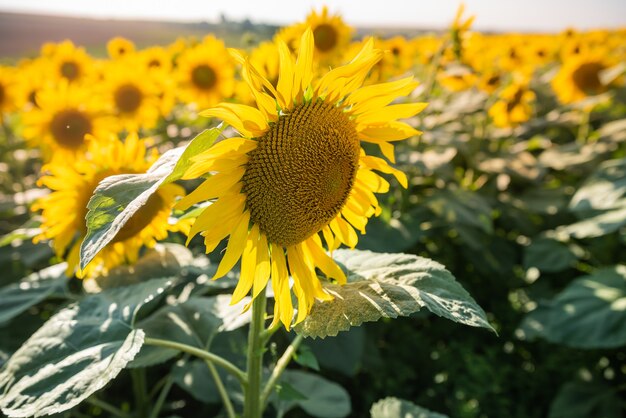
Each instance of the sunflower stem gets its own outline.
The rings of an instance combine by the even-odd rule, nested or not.
[[[252,318],[250,328],[248,341],[247,364],[247,370],[248,384],[245,390],[244,413],[243,417],[250,418],[261,418],[263,409],[263,405],[261,401],[262,370],[266,339],[262,335],[264,331],[266,300],[265,291],[261,291],[259,295],[254,300],[252,306]]]
[[[295,339],[291,343],[277,362],[267,383],[262,394],[262,405],[266,405],[273,390],[278,380],[295,354],[303,339],[303,335],[297,335]]]
[[[206,364],[213,378],[227,413],[228,418],[236,418],[236,414],[232,403],[226,390],[222,380],[216,368],[212,362],[206,360]]]
[[[135,369],[131,369],[131,375],[134,393],[136,404],[136,412],[138,416],[144,417],[148,415],[148,403],[146,387],[146,372],[144,368],[137,368]]]

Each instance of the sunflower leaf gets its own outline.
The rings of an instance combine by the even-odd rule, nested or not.
[[[50,266],[38,272],[31,274],[20,281],[0,288],[0,323],[6,322],[55,293],[64,294],[66,290],[66,286],[68,279],[65,273],[66,263],[63,263]]]
[[[116,376],[139,351],[144,341],[144,331],[132,328],[139,309],[157,302],[164,290],[173,283],[167,279],[155,279],[137,285],[111,289],[84,299],[59,311],[28,339],[18,351],[9,359],[0,375],[0,407],[3,413],[10,417],[40,416],[57,413],[70,409],[103,387]]]
[[[590,349],[622,347],[626,342],[626,265],[615,266],[599,269],[592,274],[578,278],[571,283],[551,301],[528,314],[521,326],[522,335],[528,333],[530,338],[540,336],[551,342],[577,348]]]
[[[191,163],[191,158],[210,147],[223,130],[223,125],[204,131],[198,135],[187,145],[170,150],[163,154],[150,168],[146,173],[138,174],[126,174],[111,176],[106,178],[100,182],[88,204],[88,212],[86,216],[87,233],[80,249],[80,268],[84,269],[88,264],[116,235],[131,217],[147,202],[151,195],[157,191],[160,186],[180,179]]]
[[[395,318],[401,316],[409,316],[424,307],[439,316],[467,325],[493,330],[484,312],[448,271],[440,264],[431,260],[413,255],[404,254],[376,253],[368,251],[338,250],[333,255],[335,260],[342,265],[347,274],[348,281],[347,285],[326,284],[325,289],[335,297],[333,301],[315,303],[309,316],[295,327],[296,332],[307,337],[320,337],[333,336],[354,326],[358,326],[365,322],[376,321],[381,318]]]
[[[416,405],[408,401],[392,397],[387,397],[373,404],[371,410],[370,409],[371,418],[403,418],[407,417],[422,418],[449,418],[445,415],[433,412]]]

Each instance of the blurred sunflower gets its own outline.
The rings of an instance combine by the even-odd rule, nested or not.
[[[37,93],[36,102],[38,106],[23,114],[24,131],[23,135],[32,146],[42,148],[44,159],[59,158],[63,161],[74,157],[85,150],[85,135],[92,134],[101,137],[111,130],[111,123],[105,118],[102,100],[89,89],[62,80],[58,85],[45,87]]]
[[[15,109],[15,102],[13,93],[15,78],[14,73],[14,69],[9,67],[4,67],[0,66],[0,118],[6,113]]]
[[[606,91],[608,86],[602,83],[601,78],[601,72],[611,66],[602,54],[580,53],[572,56],[563,63],[559,71],[552,81],[552,86],[558,98],[562,103],[567,104],[573,103],[582,100],[589,96],[600,94]]]
[[[15,98],[17,106],[25,111],[29,111],[30,108],[38,106],[36,102],[37,96],[45,87],[50,85],[51,83],[47,76],[50,70],[50,65],[48,61],[40,58],[32,60],[25,60],[19,63],[19,67],[20,77],[16,77],[15,92]]]
[[[158,46],[155,46],[141,50],[138,53],[139,58],[143,64],[144,68],[151,72],[155,72],[168,74],[172,68],[172,56],[165,48]]]
[[[231,97],[234,91],[235,82],[234,77],[234,64],[222,41],[212,36],[207,36],[200,44],[181,53],[177,61],[177,77],[178,83],[177,94],[180,101],[184,103],[194,103],[199,107],[208,107],[216,104],[223,99]]]
[[[131,217],[114,238],[94,259],[84,271],[77,271],[81,241],[86,235],[85,217],[87,213],[87,204],[99,182],[110,175],[144,173],[158,157],[156,150],[148,154],[144,141],[139,139],[136,134],[129,134],[124,143],[114,137],[103,139],[89,138],[89,152],[69,164],[63,161],[46,165],[42,170],[46,173],[39,181],[39,185],[48,187],[52,192],[37,201],[33,207],[34,211],[42,211],[41,232],[33,241],[51,240],[56,255],[68,262],[67,275],[75,274],[79,277],[89,277],[99,274],[105,274],[111,268],[124,263],[133,263],[137,260],[141,247],[153,247],[157,241],[167,237],[168,231],[177,231],[178,227],[167,223],[176,196],[184,195],[184,191],[180,186],[169,184],[162,187]]]
[[[115,117],[116,130],[137,131],[141,129],[150,129],[154,127],[162,113],[160,107],[159,91],[153,79],[155,75],[148,72],[137,59],[127,59],[122,62],[118,61],[111,62],[105,67],[102,85],[103,95],[106,99],[110,110]],[[129,67],[134,69],[129,72]]]
[[[236,51],[232,53],[243,66],[242,74],[256,100],[256,107],[224,102],[201,115],[221,118],[236,129],[242,136],[223,140],[195,158],[184,178],[195,178],[213,173],[199,187],[176,205],[184,210],[197,202],[218,199],[200,214],[191,228],[189,240],[199,233],[203,234],[207,252],[213,251],[222,240],[231,236],[214,278],[223,277],[241,258],[241,275],[231,303],[236,303],[252,290],[253,298],[263,291],[271,277],[275,296],[274,323],[282,322],[287,329],[291,326],[294,312],[289,284],[289,273],[293,279],[293,290],[298,302],[297,324],[309,313],[315,298],[326,301],[333,298],[323,290],[316,273],[317,267],[330,279],[345,284],[346,276],[324,250],[320,234],[331,252],[342,243],[354,249],[358,239],[355,229],[364,234],[368,218],[381,211],[374,193],[387,192],[390,184],[373,170],[392,174],[407,188],[407,177],[381,158],[367,155],[361,147],[361,141],[377,144],[388,159],[394,163],[394,142],[420,133],[399,119],[412,117],[426,106],[422,103],[388,105],[395,99],[409,94],[417,85],[411,77],[389,83],[361,87],[371,68],[382,58],[383,52],[373,48],[373,41],[367,42],[359,54],[348,64],[330,71],[313,84],[314,33],[310,28],[302,35],[298,56],[295,62],[285,42],[279,42],[280,70],[276,88]]]
[[[494,124],[499,127],[513,127],[529,120],[532,114],[532,107],[531,105],[535,98],[535,94],[528,87],[526,83],[514,82],[503,90],[500,94],[497,102],[492,105],[488,112],[493,119]]]
[[[403,36],[396,36],[389,39],[375,41],[376,47],[386,52],[381,60],[375,65],[369,78],[373,81],[381,81],[396,76],[400,75],[406,72],[413,66],[415,55],[412,45]]]
[[[284,28],[277,34],[276,38],[286,42],[291,51],[295,51],[299,46],[299,41],[304,31],[309,27],[313,31],[314,41],[314,59],[327,64],[340,57],[351,41],[353,30],[350,26],[346,25],[340,15],[329,15],[328,8],[324,6],[320,14],[313,10],[307,17],[304,23],[297,24]]]
[[[70,82],[75,83],[85,81],[91,74],[93,70],[93,62],[91,57],[87,54],[83,48],[76,47],[71,41],[67,40],[57,44],[47,44],[42,47],[42,55],[46,57],[51,61],[53,72],[49,76],[58,79],[64,79]]]
[[[135,51],[135,46],[133,42],[125,38],[121,37],[113,37],[107,44],[107,51],[110,58],[115,59],[125,58],[126,57],[133,54]]]

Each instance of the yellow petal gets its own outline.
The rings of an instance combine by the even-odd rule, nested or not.
[[[233,231],[230,236],[226,250],[215,274],[213,280],[220,278],[227,274],[235,265],[240,258],[244,249],[248,235],[248,230],[250,218],[250,213],[246,211]]]
[[[329,224],[331,229],[337,238],[343,243],[349,247],[353,249],[358,242],[358,237],[356,233],[352,227],[344,220],[338,215]]]
[[[218,173],[210,177],[188,195],[177,202],[174,208],[180,210],[186,210],[191,206],[201,201],[205,201],[217,198],[228,193],[238,193],[241,187],[238,183],[245,172],[245,168],[239,167],[232,172]]]
[[[305,243],[312,256],[315,261],[315,264],[327,277],[335,279],[340,284],[345,284],[347,280],[345,274],[334,261],[332,258],[327,255],[318,243],[316,243],[314,239],[307,239]]]
[[[257,245],[257,258],[253,288],[253,298],[257,296],[262,291],[265,289],[270,276],[271,268],[269,250],[265,234],[261,233]]]
[[[388,192],[389,188],[389,183],[384,179],[380,176],[373,172],[363,168],[360,168],[357,172],[356,180],[361,182],[370,190],[376,193],[384,193]]]
[[[403,122],[392,121],[384,123],[367,125],[367,126],[356,129],[359,131],[359,137],[364,140],[373,139],[388,141],[395,141],[402,140],[422,133]]]
[[[305,31],[301,38],[297,61],[296,60],[292,98],[295,100],[300,100],[303,92],[308,88],[311,83],[313,75],[312,66],[313,62],[314,42],[313,32],[309,26]]]
[[[272,285],[275,297],[275,309],[273,325],[280,320],[289,332],[294,312],[289,285],[289,277],[283,248],[271,243],[271,271]]]
[[[385,173],[394,175],[398,181],[404,188],[408,188],[408,181],[406,175],[401,171],[395,168],[388,165],[383,159],[373,156],[365,156],[360,158],[360,161],[368,167],[375,170]]]
[[[279,61],[279,77],[277,85],[277,89],[279,96],[277,98],[279,105],[282,109],[290,109],[292,104],[293,90],[295,89],[294,82],[294,69],[293,58],[287,46],[283,41],[278,41]]]
[[[196,234],[202,231],[210,231],[211,229],[219,227],[224,221],[230,217],[232,217],[235,212],[234,208],[242,208],[246,198],[244,195],[240,194],[228,195],[221,198],[211,205],[206,208],[197,218],[192,227],[187,241],[187,245]]]
[[[409,118],[419,113],[427,107],[428,103],[408,103],[404,104],[391,105],[378,109],[370,110],[359,115],[356,119],[357,125],[364,125],[372,123],[381,123],[388,122],[393,120]]]
[[[261,112],[254,107],[246,105],[231,103],[221,103],[215,107],[206,110],[200,113],[201,116],[211,116],[219,118],[223,120],[232,126],[243,135],[250,138],[259,137],[263,135],[269,127],[267,120]]]
[[[257,244],[259,237],[259,230],[258,225],[253,225],[247,238],[244,250],[242,254],[241,271],[239,280],[232,297],[231,301],[231,305],[237,304],[239,302],[248,294],[254,282],[257,258]]]

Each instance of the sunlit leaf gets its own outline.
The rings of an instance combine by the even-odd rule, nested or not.
[[[156,300],[171,283],[168,279],[156,279],[137,285],[108,290],[89,297],[60,311],[49,320],[9,359],[0,375],[0,407],[3,413],[10,417],[42,416],[61,412],[73,407],[107,384],[133,359],[143,344],[144,334],[142,330],[133,330],[132,326],[140,309]]]
[[[333,336],[340,332],[369,321],[376,321],[381,318],[395,318],[399,316],[408,316],[424,307],[439,316],[467,325],[492,329],[487,320],[484,312],[446,269],[441,264],[415,255],[375,253],[366,251],[337,250],[332,257],[343,266],[348,278],[348,283],[343,286],[328,283],[325,288],[335,299],[331,301],[315,303],[309,316],[295,328],[298,333],[308,337],[320,337]]]
[[[622,346],[626,344],[626,266],[621,265],[610,268],[600,269],[593,274],[576,279],[560,293],[548,305],[542,305],[541,310],[531,312],[526,320],[526,328],[530,327],[533,331],[549,341],[577,348],[613,348]]]
[[[68,279],[65,274],[66,264],[63,263],[54,265],[30,275],[16,283],[0,288],[0,323],[6,322],[16,316],[50,296],[56,294],[62,296],[65,292]]]
[[[371,418],[449,418],[445,415],[427,410],[408,401],[392,397],[387,397],[373,404],[370,411]]]
[[[102,248],[106,246],[139,208],[147,202],[149,198],[161,185],[180,179],[191,162],[190,158],[210,147],[223,130],[219,127],[203,131],[186,146],[176,148],[168,151],[159,158],[145,174],[125,174],[108,177],[100,182],[88,204],[88,212],[86,216],[86,220],[88,231],[81,246],[80,267],[84,268]]]

